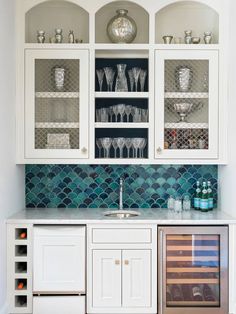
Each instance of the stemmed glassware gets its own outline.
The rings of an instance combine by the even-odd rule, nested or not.
[[[125,104],[119,104],[116,106],[118,111],[120,115],[120,122],[124,123],[123,122],[123,120],[125,119],[123,119],[125,111]]]
[[[132,142],[132,138],[126,138],[125,141],[125,145],[127,149],[127,158],[130,158],[130,150],[133,144]]]
[[[140,158],[143,158],[144,156],[144,150],[146,146],[147,142],[147,139],[146,138],[142,138],[142,142],[141,140],[139,148],[140,150]]]
[[[99,152],[99,158],[103,157],[101,155],[101,151],[103,147],[101,141],[101,139],[100,138],[96,138],[96,144],[98,148]]]
[[[112,67],[104,67],[104,70],[106,78],[107,85],[107,89],[108,93],[110,91],[112,91],[113,84],[115,73],[115,72]]]
[[[126,142],[124,137],[121,137],[117,138],[117,144],[119,148],[120,154],[120,158],[123,158],[123,149],[125,145],[125,141]]]
[[[101,140],[102,148],[104,149],[105,155],[104,153],[105,158],[109,158],[110,156],[110,150],[112,142],[112,139],[108,137],[103,138],[99,139]]]
[[[130,122],[130,115],[132,111],[132,106],[130,105],[126,105],[125,107],[126,121],[129,122]]]
[[[145,70],[141,69],[139,77],[140,83],[141,92],[144,92],[145,83],[147,74],[147,70]]]
[[[112,143],[112,145],[114,149],[114,158],[117,158],[117,154],[116,151],[117,153],[118,143],[118,139],[117,138],[113,138]]]
[[[135,85],[135,90],[137,93],[138,89],[138,82],[141,69],[142,68],[136,67],[132,68],[132,69],[134,77]]]
[[[98,80],[100,92],[102,92],[102,87],[103,83],[104,75],[105,74],[103,69],[97,69],[96,72]]]
[[[132,69],[128,71],[129,78],[130,84],[130,91],[133,92],[134,88],[134,74]]]
[[[118,122],[118,118],[119,112],[118,107],[119,106],[116,105],[112,106],[113,112],[115,116],[115,122]]]

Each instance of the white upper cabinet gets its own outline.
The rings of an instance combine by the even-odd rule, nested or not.
[[[156,80],[156,97],[155,108],[156,112],[155,129],[155,140],[156,158],[171,158],[180,159],[197,158],[201,159],[208,158],[218,158],[218,114],[219,110],[218,87],[218,51],[194,51],[196,50],[186,51],[181,50],[177,51],[161,50],[163,51],[156,51],[156,70],[155,74]]]
[[[226,164],[227,138],[226,118],[227,114],[227,9],[228,1],[214,0],[189,1],[152,0],[118,1],[100,0],[96,1],[78,0],[17,0],[17,76],[16,123],[17,163],[74,164],[174,164],[186,163]],[[107,30],[108,24],[119,12],[120,16],[126,15],[135,22],[137,29],[136,35],[130,43],[124,44],[111,39]],[[181,90],[176,81],[177,67],[190,66],[191,83],[186,91]],[[192,30],[192,37],[200,37],[200,44],[185,44],[185,30]],[[213,33],[210,44],[205,44],[204,37],[205,32]],[[163,38],[167,35],[173,36],[170,44],[164,44]],[[62,29],[62,41],[58,43],[59,36],[55,37],[56,31]],[[39,30],[43,35],[38,39]],[[72,30],[74,36],[68,36]],[[186,109],[186,102],[190,108]]]

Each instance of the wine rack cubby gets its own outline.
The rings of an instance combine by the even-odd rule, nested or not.
[[[32,225],[9,224],[7,227],[7,236],[8,250],[7,254],[8,262],[8,275],[7,280],[8,298],[8,302],[10,306],[9,312],[13,314],[16,313],[32,313]]]

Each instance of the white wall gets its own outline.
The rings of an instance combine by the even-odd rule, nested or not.
[[[15,165],[15,87],[14,34],[14,0],[0,0],[0,313],[4,313],[6,298],[6,238],[5,219],[11,215],[14,212],[24,207],[24,167]]]
[[[219,192],[220,200],[219,206],[223,211],[228,213],[236,217],[236,122],[236,64],[235,60],[236,52],[236,43],[235,39],[236,21],[236,0],[230,0],[230,14],[229,49],[229,87],[228,92],[229,96],[228,105],[228,166],[219,166],[219,184],[220,188]]]

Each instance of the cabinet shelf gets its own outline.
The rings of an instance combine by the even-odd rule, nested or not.
[[[219,267],[168,267],[167,269],[167,273],[210,273],[218,273],[220,271]]]
[[[208,129],[208,123],[194,123],[180,122],[174,123],[168,122],[170,123],[165,123],[165,129]]]
[[[149,97],[149,93],[147,92],[96,92],[95,95],[96,98],[147,98]]]
[[[200,99],[208,99],[209,97],[209,93],[207,92],[185,92],[187,93],[181,92],[166,92],[164,96],[165,98],[170,99],[180,99],[184,98],[195,99],[195,98]]]
[[[39,129],[78,129],[80,126],[80,124],[76,122],[43,122],[37,122],[35,125],[36,128]]]
[[[95,128],[147,128],[149,127],[149,123],[118,123],[112,123],[114,122],[108,123],[102,123],[98,122],[96,123],[95,124]]]
[[[219,279],[211,278],[180,278],[176,279],[167,279],[167,284],[217,284],[218,286],[219,282]]]
[[[79,98],[79,95],[81,95],[77,92],[36,92],[35,94],[36,98]]]

